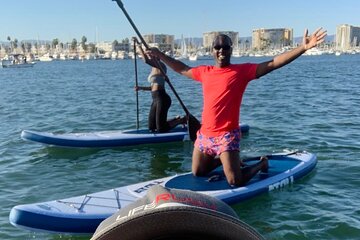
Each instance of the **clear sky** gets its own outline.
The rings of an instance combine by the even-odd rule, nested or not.
[[[251,36],[253,28],[293,28],[295,37],[302,36],[304,28],[308,28],[312,31],[319,27],[327,29],[329,35],[335,34],[336,26],[342,24],[348,24],[360,27],[360,0],[272,0],[259,0],[255,1],[233,0],[122,0],[126,10],[142,34],[155,33],[172,34],[175,38],[188,37],[201,37],[203,32],[224,30],[229,31],[238,31],[240,37]],[[87,36],[88,42],[120,40],[136,35],[121,10],[113,0],[4,0],[0,4],[1,11],[0,18],[0,41],[6,41],[9,35],[11,39],[26,40],[30,39],[51,40],[57,38],[63,42],[69,42],[74,38],[80,41],[82,36]]]

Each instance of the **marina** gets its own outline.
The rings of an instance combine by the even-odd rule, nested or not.
[[[30,53],[26,54],[14,54],[17,55],[21,55],[27,58],[30,67],[38,61],[47,62],[54,61],[77,60],[81,61],[94,60],[129,60],[134,59],[133,49],[129,49],[128,51],[118,50],[120,51],[108,50],[102,54],[92,53],[69,53],[66,51],[57,51],[47,52],[40,54]],[[270,57],[275,56],[289,50],[292,47],[284,47],[282,48],[261,50],[233,48],[233,52],[232,57],[236,58],[241,57]],[[199,61],[206,60],[212,60],[213,58],[210,52],[206,51],[202,48],[193,48],[191,51],[179,49],[173,54],[168,54],[179,60]],[[345,50],[337,50],[336,48],[327,46],[322,46],[324,47],[311,49],[304,54],[308,56],[329,55],[333,55],[337,56],[344,55],[351,55],[360,54],[360,48],[356,47]],[[12,59],[13,54],[8,55],[3,53],[4,54],[0,54],[0,61],[5,63],[1,65],[8,65],[7,61],[10,57]],[[184,42],[182,49],[183,48],[187,48]],[[139,54],[136,58],[142,58]]]

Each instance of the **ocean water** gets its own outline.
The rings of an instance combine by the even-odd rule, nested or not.
[[[38,62],[33,68],[21,69],[0,69],[0,239],[89,239],[91,236],[76,236],[33,232],[16,228],[9,223],[8,216],[12,207],[19,204],[33,203],[75,196],[189,171],[191,164],[192,143],[184,142],[103,149],[72,149],[49,147],[22,140],[19,133],[24,129],[55,132],[80,132],[136,128],[136,101],[134,87],[134,62],[130,60],[112,61],[94,61],[68,61]],[[303,56],[283,68],[250,83],[244,96],[241,113],[241,121],[250,125],[250,132],[243,137],[241,144],[241,156],[247,157],[287,150],[304,150],[317,154],[319,164],[311,174],[291,185],[232,206],[238,214],[240,219],[253,227],[267,239],[360,239],[360,212],[359,208],[360,168],[360,55],[324,56]],[[176,90],[191,113],[199,119],[202,105],[201,88],[199,84],[169,71],[169,76]],[[151,97],[149,92],[139,92],[139,108],[140,126],[145,128]],[[143,63],[138,62],[139,85],[148,85],[146,78],[150,68]],[[168,87],[173,103],[168,117],[182,115],[183,111]],[[234,58],[232,62],[261,62],[269,58]],[[213,64],[212,61],[187,62],[191,65]]]

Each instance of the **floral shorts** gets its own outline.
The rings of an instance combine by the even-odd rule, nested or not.
[[[223,152],[228,151],[239,151],[240,147],[240,140],[241,134],[240,129],[235,129],[216,137],[208,137],[204,135],[203,136],[199,130],[197,133],[197,138],[194,145],[196,147],[202,152],[211,156],[215,156],[219,155]]]

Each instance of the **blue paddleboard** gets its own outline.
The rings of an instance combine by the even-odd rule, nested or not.
[[[20,133],[22,139],[40,143],[53,146],[66,147],[89,148],[117,147],[144,144],[149,144],[169,142],[189,140],[189,137],[187,127],[179,126],[166,133],[151,133],[148,129],[132,130],[128,130],[122,131],[118,130],[110,131],[102,131],[82,133],[64,133],[60,134],[47,132],[43,132],[28,130],[24,130]],[[240,124],[240,128],[242,133],[248,132],[250,127],[246,124]]]
[[[168,188],[183,189],[191,190],[211,196],[224,201],[229,204],[237,203],[260,194],[280,188],[292,183],[297,179],[302,177],[309,173],[316,166],[317,160],[315,155],[307,152],[298,152],[294,153],[282,153],[269,156],[269,173],[258,173],[246,186],[234,188],[228,185],[221,167],[215,170],[206,177],[195,177],[190,173],[182,174],[144,182],[90,194],[58,200],[16,206],[11,209],[9,219],[12,224],[18,227],[36,231],[46,231],[64,233],[94,233],[98,225],[105,219],[114,214],[118,210],[143,197],[151,186],[160,185]],[[248,164],[255,163],[260,158],[255,158],[247,160]]]

